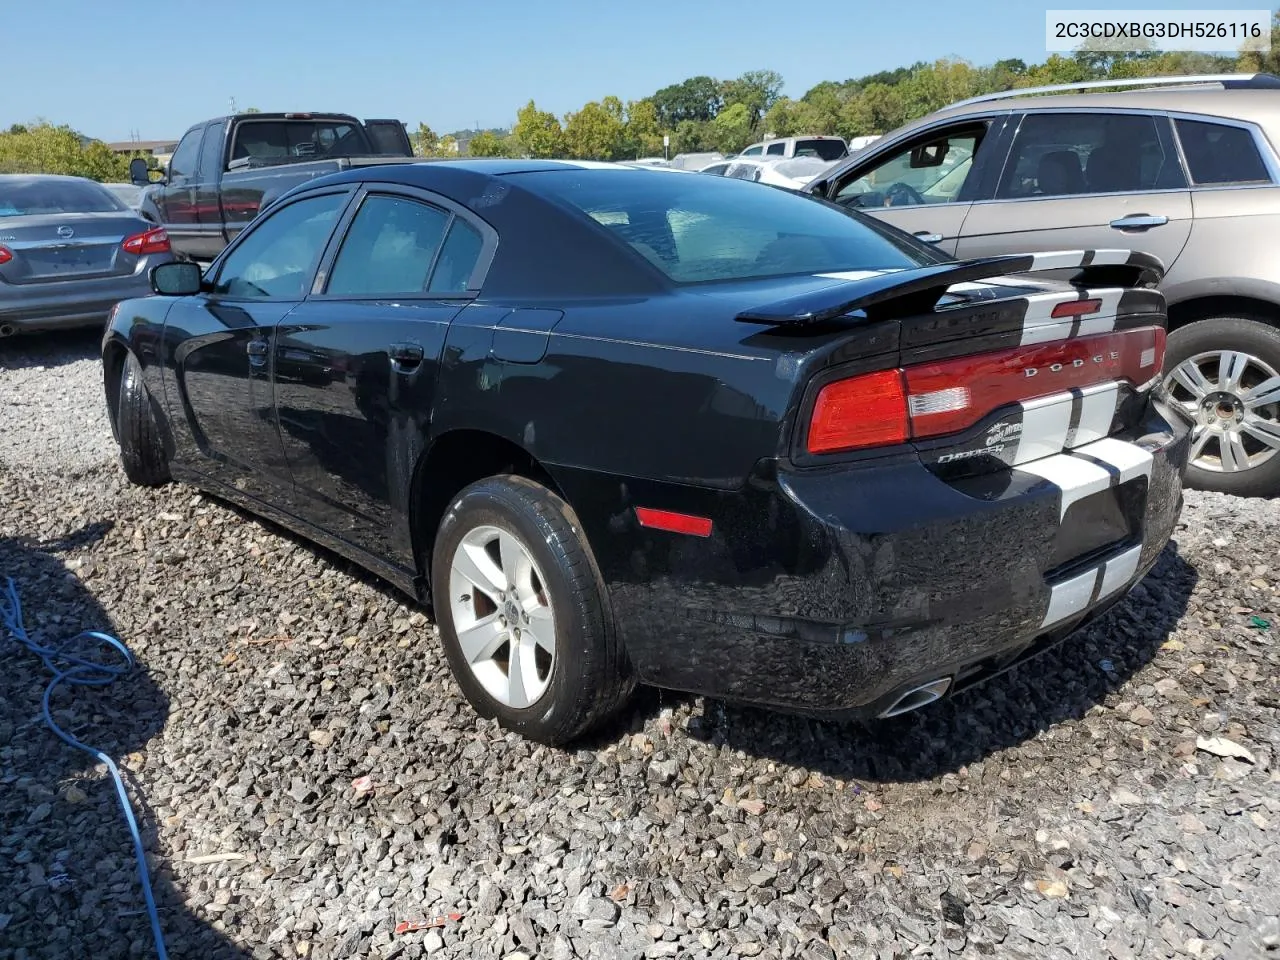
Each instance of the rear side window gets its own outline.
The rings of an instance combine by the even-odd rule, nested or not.
[[[442,294],[466,292],[469,288],[469,281],[478,263],[483,246],[483,239],[480,233],[463,220],[455,218],[443,245],[428,285],[428,292]]]
[[[1172,189],[1186,186],[1178,159],[1166,146],[1157,124],[1167,124],[1166,118],[1143,115],[1113,114],[1074,114],[1053,112],[1028,115],[1021,124],[997,195],[1002,198],[1025,199]]]
[[[1192,181],[1198,185],[1265,183],[1271,182],[1271,177],[1259,152],[1257,144],[1249,130],[1225,124],[1178,119],[1175,123]]]
[[[6,217],[77,213],[115,212],[127,210],[127,206],[107,189],[91,181],[74,179],[30,178],[18,176],[0,178],[0,218]]]
[[[333,296],[362,297],[421,294],[426,291],[429,275],[452,215],[440,208],[402,197],[372,195],[366,199],[352,222],[333,265],[326,293]]]
[[[786,190],[739,183],[732,178],[659,176],[647,171],[564,171],[513,175],[525,188],[588,215],[598,230],[612,232],[676,283],[749,279],[792,274],[817,274],[840,271],[911,268],[931,261],[904,237],[899,244],[888,227],[873,229],[860,217],[810,197]]]

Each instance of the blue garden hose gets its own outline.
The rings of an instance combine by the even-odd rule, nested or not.
[[[50,707],[53,692],[62,684],[70,686],[105,686],[128,674],[136,663],[125,643],[114,637],[97,631],[84,631],[70,639],[70,645],[82,640],[91,640],[102,650],[114,650],[123,662],[115,666],[64,653],[53,647],[40,646],[28,636],[23,623],[20,599],[12,577],[6,577],[7,587],[0,595],[0,619],[12,639],[40,658],[44,666],[53,676],[44,693],[42,707],[44,720],[53,732],[67,744],[88,754],[107,767],[114,781],[117,796],[132,837],[141,885],[159,960],[168,960],[138,825],[117,766],[108,755],[83,743],[60,728],[54,719]]]

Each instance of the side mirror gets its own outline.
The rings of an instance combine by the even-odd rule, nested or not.
[[[150,284],[153,291],[157,294],[165,296],[190,296],[200,293],[203,285],[203,274],[199,265],[191,262],[172,262],[153,267],[150,272]]]
[[[133,185],[140,186],[147,186],[150,182],[147,160],[138,156],[129,161],[129,176]]]

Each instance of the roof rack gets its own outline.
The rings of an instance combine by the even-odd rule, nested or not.
[[[1153,88],[1169,86],[1216,85],[1222,89],[1280,89],[1280,77],[1264,73],[1251,74],[1219,74],[1166,77],[1134,78],[1092,81],[1014,89],[972,97],[949,105],[946,109],[978,103],[1038,94],[1117,88]]]

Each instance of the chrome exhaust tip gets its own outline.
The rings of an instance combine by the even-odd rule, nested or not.
[[[945,677],[906,691],[891,704],[877,715],[880,718],[890,718],[914,711],[935,702],[943,697],[952,684],[951,677]]]

